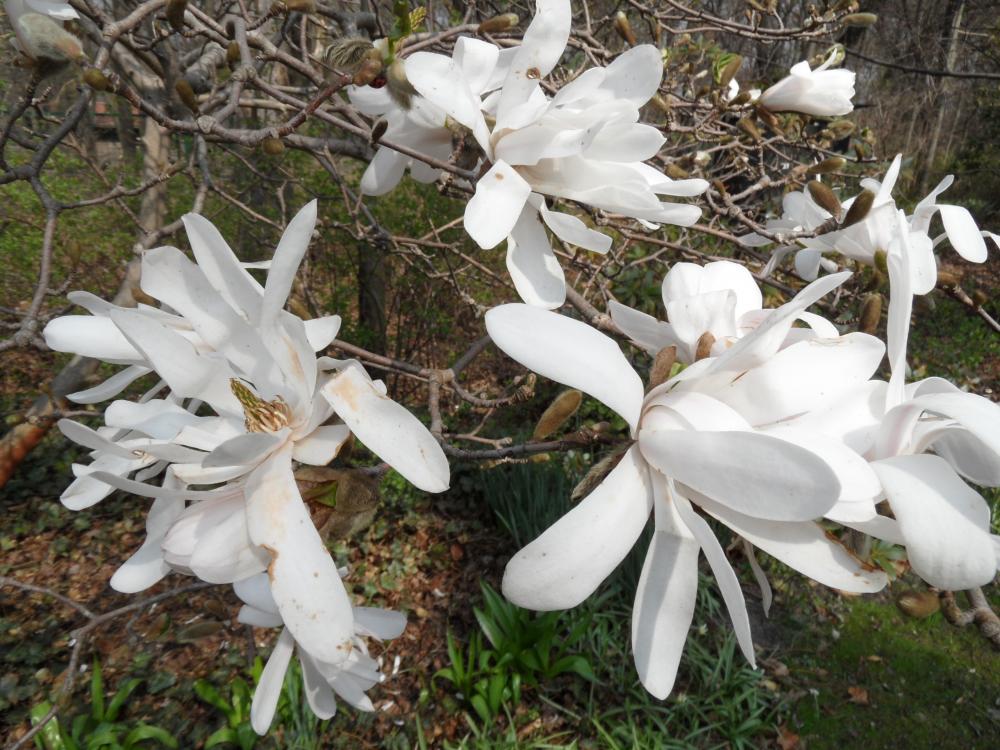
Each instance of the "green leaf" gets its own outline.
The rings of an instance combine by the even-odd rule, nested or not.
[[[493,717],[485,700],[482,695],[476,695],[470,697],[470,703],[475,711],[484,722],[489,722]]]
[[[200,699],[216,708],[230,718],[233,712],[233,707],[226,701],[212,684],[203,679],[197,679],[194,684],[193,687],[196,694]]]
[[[35,743],[39,750],[65,750],[66,746],[64,742],[57,717],[53,716],[46,723],[39,733],[35,735]],[[37,725],[53,707],[48,700],[31,707],[29,715],[32,726]]]
[[[92,716],[97,721],[101,721],[104,719],[105,707],[102,672],[100,662],[95,658],[93,665],[93,669],[90,689],[91,697]]]
[[[112,722],[116,720],[124,704],[135,689],[141,684],[142,679],[134,678],[129,680],[119,688],[108,705],[104,719]]]
[[[232,727],[224,726],[217,730],[208,737],[203,748],[207,750],[218,745],[225,744],[238,744],[236,731]]]
[[[177,740],[168,732],[160,727],[144,724],[140,724],[128,734],[125,739],[125,743],[126,747],[131,747],[140,742],[151,740],[158,742],[162,746],[174,749],[178,747]]]

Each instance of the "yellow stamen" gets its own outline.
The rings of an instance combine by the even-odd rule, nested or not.
[[[246,385],[234,378],[230,378],[231,391],[244,408],[246,430],[250,432],[274,432],[288,425],[291,414],[290,409],[281,396],[271,401],[265,401],[255,394]]]

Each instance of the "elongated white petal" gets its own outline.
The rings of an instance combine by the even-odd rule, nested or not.
[[[130,450],[108,439],[96,431],[86,426],[68,419],[60,419],[57,424],[60,432],[69,439],[78,444],[89,449],[104,452],[128,460],[133,460],[138,457]]]
[[[482,102],[478,94],[472,91],[461,67],[451,58],[439,54],[424,52],[416,52],[406,58],[405,65],[407,79],[419,93],[458,123],[470,129],[477,141],[488,156],[492,155],[488,128],[482,110]]]
[[[263,611],[249,605],[244,605],[239,610],[237,616],[237,621],[243,624],[250,625],[254,627],[261,627],[270,628],[283,626],[283,621],[280,615]]]
[[[261,432],[252,432],[243,434],[226,441],[216,448],[204,458],[203,463],[204,468],[213,468],[227,466],[253,465],[261,461],[288,437],[288,428],[284,428],[277,433]]]
[[[989,507],[979,495],[959,479],[943,458],[927,454],[892,457],[874,462],[873,467],[880,478],[906,544],[909,561],[915,572],[931,585],[950,590],[968,589],[989,583],[997,573],[996,559],[989,533]]]
[[[305,437],[295,442],[293,456],[296,461],[315,466],[325,466],[333,460],[350,435],[350,431],[346,424],[321,426]]]
[[[639,445],[646,460],[666,476],[693,488],[699,492],[740,512],[762,519],[793,521],[817,519],[833,506],[840,494],[840,485],[834,472],[819,456],[799,446],[765,434],[748,431],[703,432],[684,430],[642,430],[639,434]]]
[[[464,226],[469,235],[485,250],[494,247],[510,234],[522,213],[531,191],[531,187],[512,167],[502,160],[498,160],[484,176],[477,182],[475,194],[467,204],[464,216]]]
[[[661,349],[679,343],[674,334],[670,324],[662,322],[651,316],[612,300],[608,304],[608,312],[616,326],[636,344],[655,356]]]
[[[410,157],[405,155],[386,146],[380,146],[365,171],[360,182],[360,188],[363,195],[376,196],[385,195],[393,190],[403,178]]]
[[[547,309],[554,309],[562,306],[565,301],[566,291],[563,271],[551,247],[537,210],[526,204],[508,239],[506,261],[507,269],[521,298],[529,304]]]
[[[276,321],[289,296],[296,273],[308,247],[317,218],[317,201],[313,200],[306,204],[288,224],[274,253],[271,267],[268,274],[261,306],[260,321],[263,326],[267,326]]]
[[[745,657],[752,667],[756,668],[756,664],[748,613],[742,590],[738,579],[714,533],[704,519],[696,513],[687,499],[675,491],[670,494],[678,515],[702,549],[710,566],[724,600],[739,645]]]
[[[413,414],[378,390],[360,367],[348,367],[343,369],[323,386],[321,392],[357,439],[414,485],[428,492],[441,492],[449,488],[450,474],[448,461],[436,439]]]
[[[207,219],[201,215],[190,213],[182,217],[191,248],[199,266],[210,282],[233,308],[241,312],[251,321],[257,321],[263,294],[263,290],[260,285],[241,264],[217,228]]]
[[[303,321],[308,341],[314,352],[322,351],[336,338],[341,326],[341,317],[337,314]]]
[[[71,401],[82,404],[89,404],[101,402],[117,395],[135,380],[151,372],[150,368],[137,365],[131,365],[113,375],[98,385],[88,389],[68,394],[66,398]]]
[[[637,425],[643,396],[643,383],[614,341],[586,324],[547,310],[521,304],[509,304],[494,308],[485,314],[486,329],[496,345],[513,359],[539,374],[560,383],[586,392],[620,414],[634,431]]]
[[[112,362],[143,363],[144,357],[122,333],[110,318],[87,315],[69,315],[55,318],[46,325],[43,331],[43,336],[47,345],[55,351],[68,352]]]
[[[269,580],[266,574],[262,573],[234,582],[233,587],[234,591],[239,598],[247,604],[259,610],[273,614],[278,614],[278,608],[271,593]]]
[[[358,634],[376,638],[380,640],[389,640],[399,637],[406,628],[406,617],[400,612],[369,607],[354,607],[355,629]]]
[[[305,649],[324,661],[334,665],[343,661],[350,655],[353,624],[350,602],[334,563],[315,527],[297,488],[291,466],[291,446],[287,443],[249,475],[245,489],[249,536],[253,543],[266,549],[272,557],[268,570],[273,596],[288,629]]]
[[[919,407],[954,419],[985,444],[993,452],[1000,455],[1000,405],[978,395],[956,391],[951,393],[941,393],[922,395],[913,399],[912,404]]]
[[[699,547],[693,536],[677,515],[671,501],[662,496],[662,491],[656,498],[656,528],[644,561],[633,606],[631,629],[635,665],[642,684],[654,697],[664,700],[672,690],[683,649],[693,617],[699,580],[697,571]]]
[[[540,208],[543,221],[560,240],[594,252],[605,253],[610,249],[612,242],[611,237],[603,233],[587,227],[582,220],[573,215],[549,210],[542,199]]]
[[[135,593],[145,590],[156,583],[169,573],[170,566],[165,562],[161,545],[168,530],[184,509],[184,501],[173,499],[159,498],[152,503],[145,522],[147,536],[142,545],[112,576],[110,584],[113,589],[122,593]]]
[[[333,689],[328,684],[310,655],[300,649],[299,657],[302,668],[303,685],[309,707],[316,716],[321,720],[332,718],[336,714],[337,704]]]
[[[803,574],[827,586],[850,592],[869,593],[881,590],[888,584],[886,573],[865,566],[841,544],[830,537],[818,524],[811,521],[799,522],[784,522],[763,520],[738,513],[732,509],[703,497],[693,498],[705,510],[755,546]]]
[[[987,259],[987,250],[985,242],[974,219],[967,209],[960,206],[940,205],[939,210],[949,241],[957,253],[967,261],[981,263]]]
[[[514,555],[506,567],[503,580],[503,595],[520,606],[543,611],[571,608],[586,599],[626,556],[644,528],[652,506],[652,495],[647,468],[637,448],[633,446],[598,487],[540,536]]]
[[[255,690],[251,708],[251,723],[254,730],[258,735],[265,735],[269,730],[279,699],[284,679],[295,645],[295,639],[286,627],[279,637],[265,666]]]

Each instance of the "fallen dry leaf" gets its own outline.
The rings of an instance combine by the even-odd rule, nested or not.
[[[869,705],[869,695],[867,689],[855,686],[849,686],[847,690],[850,696],[849,701],[859,705]]]
[[[800,747],[800,736],[791,730],[787,726],[783,725],[778,730],[777,744],[781,750],[798,750]]]

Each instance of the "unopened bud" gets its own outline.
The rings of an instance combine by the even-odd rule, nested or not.
[[[883,299],[881,294],[873,293],[866,296],[863,302],[861,313],[859,317],[859,330],[864,333],[874,335],[878,327],[881,317],[883,306]]]
[[[669,379],[671,372],[676,361],[677,347],[672,345],[660,350],[656,355],[649,376],[649,389],[651,390]]]
[[[195,93],[190,83],[187,79],[181,78],[175,84],[175,91],[182,102],[193,114],[199,114],[199,107]]]
[[[627,444],[618,447],[592,467],[580,482],[574,488],[571,494],[571,501],[576,502],[590,494],[620,462],[628,447]]]
[[[615,16],[614,27],[623,40],[631,46],[636,46],[637,39],[627,16],[623,11],[618,11]]]
[[[755,122],[750,117],[744,117],[736,124],[743,132],[750,136],[754,141],[762,141],[762,135]]]
[[[86,84],[96,91],[108,91],[111,87],[110,81],[98,68],[87,68],[83,74],[83,79]]]
[[[182,31],[184,27],[184,18],[188,0],[168,0],[165,11],[165,15],[171,27],[177,31]]]
[[[282,154],[285,150],[285,146],[283,142],[280,138],[272,137],[267,137],[262,140],[260,144],[261,151],[270,156],[277,156]]]
[[[944,288],[955,288],[959,286],[961,280],[959,276],[952,272],[940,269],[937,271],[937,279],[936,286]]]
[[[66,245],[66,255],[70,262],[71,266],[75,267],[80,261],[82,254],[82,248],[80,242],[76,240],[70,240]]]
[[[751,94],[747,91],[743,91],[738,94],[728,103],[732,106],[742,106],[750,102],[751,98]]]
[[[851,226],[865,219],[872,207],[875,198],[875,194],[868,190],[863,190],[853,201],[842,223],[842,229]]]
[[[675,163],[671,163],[666,166],[665,172],[669,178],[679,180],[686,179],[689,177],[689,173],[681,167]]]
[[[975,305],[978,307],[984,307],[989,301],[988,295],[981,290],[977,289],[972,292],[971,296]]]
[[[714,345],[716,340],[714,336],[711,332],[705,331],[699,338],[697,342],[695,354],[695,361],[699,361],[710,356],[712,348]]]
[[[478,34],[490,34],[504,32],[516,26],[519,22],[519,18],[517,14],[511,13],[505,13],[487,19],[480,23],[477,30]]]
[[[284,0],[285,9],[290,12],[298,12],[308,14],[314,13],[316,9],[316,5],[315,0]]]
[[[367,59],[363,61],[354,74],[352,80],[353,84],[357,86],[365,86],[370,84],[376,80],[382,73],[383,67],[381,60]]]
[[[887,254],[885,250],[879,249],[874,252],[873,259],[873,265],[880,274],[888,275]]]
[[[374,125],[371,132],[370,139],[371,144],[373,145],[377,144],[385,134],[388,126],[387,120],[381,117]]]
[[[856,128],[856,124],[849,120],[842,119],[827,123],[826,130],[829,130],[833,139],[838,140],[849,136],[853,134]]]
[[[231,68],[236,66],[240,62],[241,58],[240,48],[237,41],[233,40],[227,45],[226,58],[227,63]]]
[[[739,54],[734,54],[729,57],[728,62],[723,66],[718,75],[718,82],[721,88],[727,87],[741,67],[743,59]]]
[[[758,117],[774,130],[780,131],[781,122],[775,114],[762,105],[758,104],[755,108],[755,111]]]
[[[33,61],[41,65],[61,66],[68,62],[79,62],[85,56],[79,39],[64,29],[61,23],[46,15],[35,13],[25,13],[16,20],[17,35],[22,44],[22,51]]]
[[[939,596],[935,593],[930,591],[908,591],[900,594],[896,601],[897,607],[904,613],[911,617],[918,619],[924,619],[936,613],[940,608]]]
[[[877,22],[878,18],[877,14],[865,12],[863,13],[855,13],[844,16],[841,20],[844,25],[850,27],[855,27],[864,28],[872,26]]]
[[[541,416],[535,428],[532,436],[532,440],[542,440],[548,437],[558,430],[565,422],[575,414],[582,402],[582,392],[578,390],[567,390],[557,396]]]
[[[858,5],[857,0],[838,0],[832,5],[831,9],[834,13],[857,9]]]
[[[830,157],[817,164],[810,166],[805,173],[812,175],[823,174],[827,174],[838,171],[846,165],[846,160],[842,157]]]
[[[817,180],[812,180],[807,185],[808,191],[814,202],[835,217],[839,216],[842,210],[840,201],[829,186]]]

